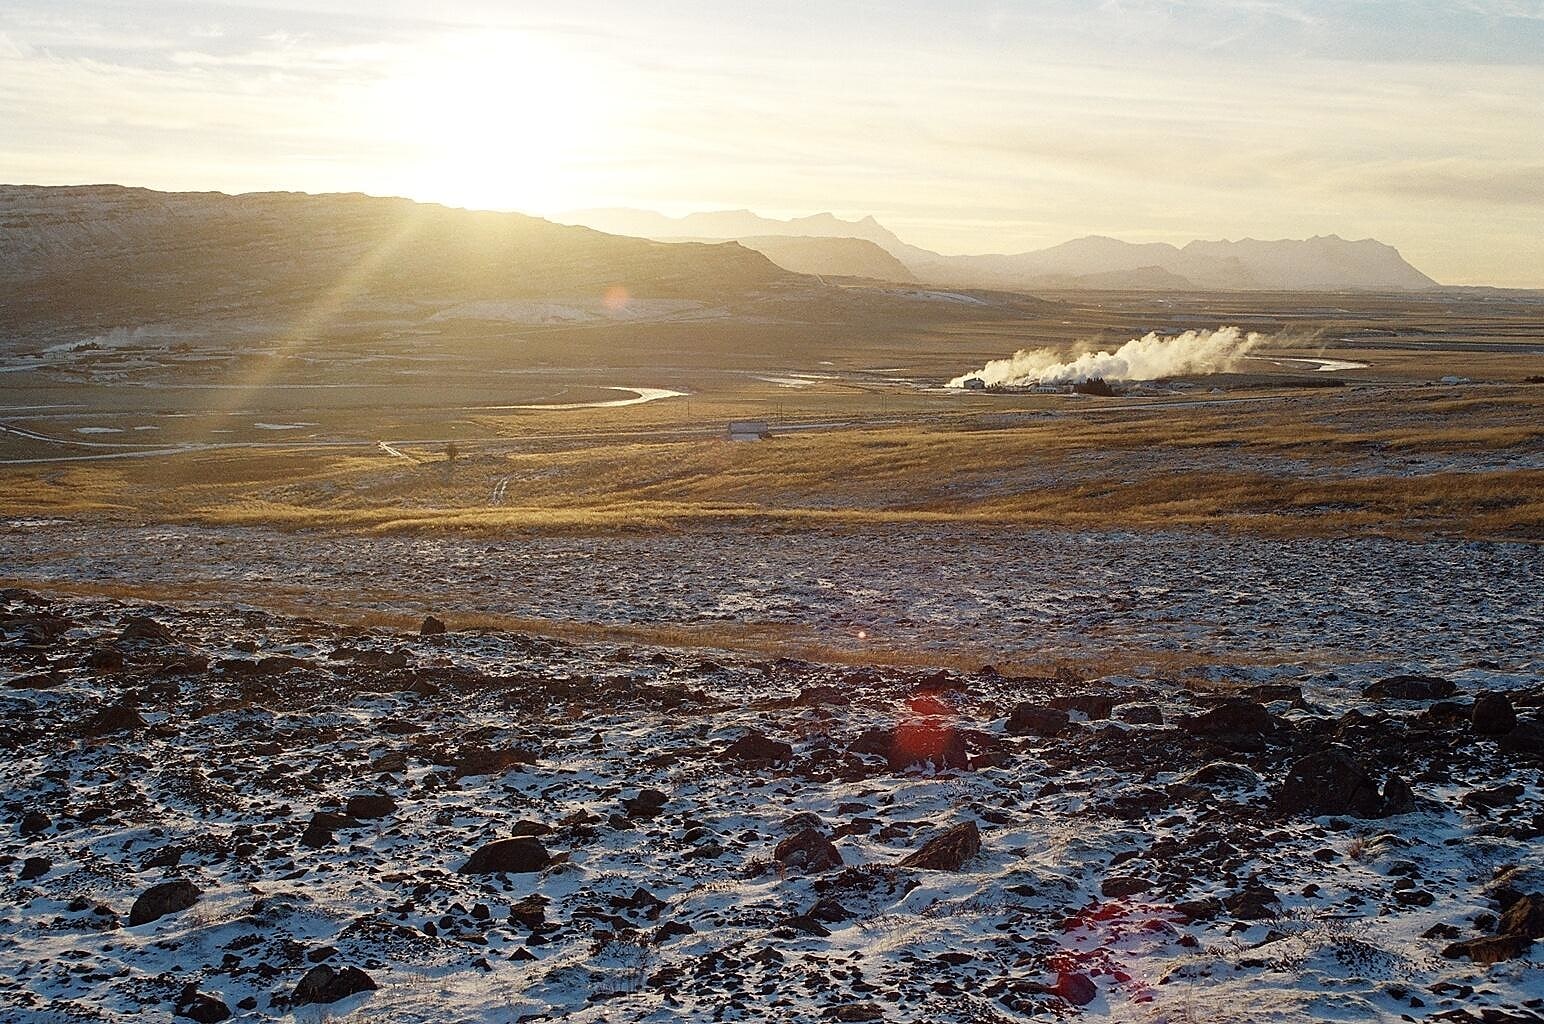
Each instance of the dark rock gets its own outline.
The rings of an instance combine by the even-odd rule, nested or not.
[[[1058,976],[1057,982],[1049,990],[1073,1005],[1083,1006],[1093,1001],[1098,995],[1097,985],[1088,977],[1080,973],[1063,973]]]
[[[1218,706],[1200,714],[1181,718],[1177,724],[1184,730],[1195,735],[1208,736],[1263,735],[1273,732],[1274,722],[1269,712],[1262,704],[1250,702],[1236,702]]]
[[[120,642],[154,645],[164,645],[174,643],[175,639],[169,628],[147,616],[132,615],[123,620],[124,626],[118,638]]]
[[[622,802],[626,816],[630,819],[648,819],[658,816],[668,801],[667,795],[658,789],[644,788],[633,798],[624,798]]]
[[[1115,717],[1122,722],[1134,725],[1164,725],[1164,716],[1161,708],[1155,705],[1132,704],[1123,706],[1115,711]]]
[[[1538,722],[1520,720],[1513,729],[1498,740],[1498,747],[1501,751],[1533,758],[1544,758],[1544,726]]]
[[[128,923],[132,927],[151,922],[169,914],[184,910],[194,905],[203,892],[189,881],[179,879],[158,884],[148,889],[137,898],[131,908]]]
[[[86,667],[97,672],[117,672],[122,670],[124,666],[123,653],[112,647],[98,647],[90,652],[86,657],[85,662]]]
[[[755,764],[786,763],[793,759],[793,750],[790,744],[772,739],[757,731],[753,730],[743,735],[724,750],[723,755],[726,759]]]
[[[889,758],[894,745],[895,732],[891,728],[875,727],[866,730],[860,734],[848,748],[848,754],[873,755]]]
[[[359,822],[350,816],[327,812],[319,811],[314,813],[312,818],[300,840],[302,844],[314,849],[321,849],[332,845],[334,841],[333,833],[338,829],[359,827]]]
[[[31,880],[41,877],[49,872],[52,868],[52,859],[45,857],[27,857],[24,862],[19,876],[20,880]]]
[[[494,841],[479,848],[458,871],[462,874],[508,873],[532,873],[542,871],[552,863],[552,858],[544,846],[538,839],[527,836]]]
[[[1215,918],[1223,911],[1223,905],[1221,901],[1213,897],[1179,902],[1174,908],[1190,921],[1207,921]]]
[[[420,627],[420,635],[425,636],[443,635],[446,631],[446,626],[444,622],[438,618],[432,615],[428,615],[423,620]]]
[[[1006,731],[1012,735],[1033,735],[1045,737],[1053,737],[1060,734],[1069,727],[1070,717],[1067,711],[1030,703],[1021,703],[1014,708],[1006,723]]]
[[[198,992],[195,984],[189,983],[182,991],[174,1005],[173,1016],[194,1020],[200,1024],[217,1024],[231,1017],[231,1011],[224,1001],[216,997]]]
[[[389,816],[397,810],[397,804],[393,797],[383,794],[358,794],[349,797],[346,803],[346,815],[354,819],[374,819]]]
[[[1061,696],[1052,698],[1045,703],[1049,708],[1066,712],[1078,712],[1090,720],[1104,720],[1109,718],[1116,701],[1113,696],[1084,694],[1080,695]]]
[[[537,756],[535,752],[522,747],[510,746],[496,749],[480,746],[468,746],[458,751],[454,764],[457,778],[488,775],[501,775],[518,766],[536,764]]]
[[[1224,899],[1223,904],[1229,913],[1242,920],[1260,920],[1274,917],[1280,911],[1280,900],[1276,893],[1268,888],[1258,885],[1252,885]]]
[[[1218,761],[1207,764],[1193,772],[1183,780],[1188,784],[1223,789],[1252,789],[1260,785],[1261,779],[1254,771],[1243,765],[1225,761]]]
[[[1378,699],[1411,700],[1435,700],[1453,696],[1457,691],[1457,686],[1447,679],[1432,676],[1401,674],[1380,680],[1362,689],[1363,696]]]
[[[869,1002],[857,1004],[846,1004],[828,1009],[823,1015],[828,1019],[840,1022],[863,1022],[882,1021],[884,1017],[884,1010],[878,1003]]]
[[[1154,884],[1152,880],[1141,876],[1127,875],[1118,875],[1106,878],[1101,885],[1101,892],[1105,897],[1118,899],[1139,894],[1152,888]]]
[[[1463,806],[1478,810],[1490,810],[1514,804],[1524,793],[1524,787],[1520,784],[1513,783],[1482,789],[1473,790],[1465,794],[1460,801]]]
[[[1506,694],[1498,693],[1484,693],[1476,698],[1471,713],[1471,722],[1475,732],[1485,736],[1497,737],[1505,735],[1513,730],[1517,723],[1517,718],[1512,702]]]
[[[968,771],[971,767],[964,734],[949,724],[926,719],[922,719],[897,726],[888,758],[890,768],[897,771],[930,764],[937,770],[953,769]]]
[[[298,983],[291,998],[292,1005],[329,1004],[361,992],[374,991],[379,987],[364,971],[349,966],[338,970],[324,963],[310,969]]]
[[[1467,958],[1480,965],[1486,965],[1519,958],[1526,954],[1534,941],[1523,935],[1499,935],[1472,939],[1453,943],[1443,949],[1442,955],[1450,959]]]
[[[923,846],[900,861],[900,866],[933,870],[960,871],[963,865],[980,852],[981,844],[979,829],[974,821],[966,821],[926,841]]]
[[[1370,775],[1344,751],[1331,748],[1302,757],[1292,765],[1285,780],[1274,793],[1274,804],[1277,810],[1287,814],[1306,813],[1313,815],[1345,814],[1365,818],[1380,817],[1384,811],[1384,804],[1376,784]]]
[[[806,828],[778,843],[773,855],[774,859],[785,868],[797,869],[812,874],[842,866],[844,862],[841,853],[829,839],[814,828]]]
[[[1409,813],[1415,809],[1415,794],[1407,782],[1398,775],[1390,774],[1385,781],[1382,793],[1382,815],[1393,815]]]
[[[25,837],[38,834],[48,829],[53,824],[48,815],[40,810],[34,809],[25,813],[19,823],[18,830],[20,835]]]
[[[1544,938],[1544,893],[1533,893],[1519,898],[1512,903],[1503,914],[1498,925],[1498,933],[1505,935],[1525,936],[1530,939]]]
[[[144,728],[147,724],[133,704],[125,700],[110,705],[99,710],[82,721],[79,729],[84,736],[99,737],[119,732]]]

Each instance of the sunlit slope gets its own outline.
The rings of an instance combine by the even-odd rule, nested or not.
[[[350,307],[541,297],[693,298],[716,302],[798,280],[757,253],[732,244],[670,244],[620,237],[516,214],[470,211],[360,195],[165,193],[114,186],[52,187],[0,185],[0,328],[98,328],[207,314],[250,315],[321,306]]]

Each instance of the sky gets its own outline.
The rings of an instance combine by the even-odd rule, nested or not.
[[[8,0],[0,9],[0,181],[43,184],[112,182],[172,190],[360,192],[546,215],[583,207],[632,206],[670,213],[745,208],[770,216],[872,214],[909,242],[948,253],[1025,251],[1089,234],[1181,243],[1193,238],[1378,237],[1442,283],[1544,287],[1544,0],[1107,0],[1103,2],[950,0],[519,2],[484,0],[200,0]]]

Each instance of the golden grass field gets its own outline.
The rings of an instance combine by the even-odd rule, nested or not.
[[[763,443],[730,443],[703,426],[683,437],[654,426],[618,431],[629,409],[564,413],[589,419],[596,436],[554,434],[511,452],[472,444],[452,463],[438,446],[404,447],[404,459],[369,448],[228,449],[158,458],[5,467],[0,515],[81,516],[305,529],[486,533],[671,528],[730,521],[779,527],[948,522],[1045,527],[1147,529],[1177,527],[1244,529],[1279,535],[1372,532],[1395,535],[1446,532],[1478,537],[1544,540],[1544,475],[1533,458],[1544,446],[1544,389],[1522,384],[1467,391],[1414,387],[1251,392],[1145,408],[1114,400],[1040,399],[1028,408],[991,413],[907,411],[901,398],[828,429],[785,431]],[[830,401],[828,412],[855,416],[851,394]],[[654,419],[673,403],[636,407]],[[698,402],[704,415],[717,413],[711,402]]]

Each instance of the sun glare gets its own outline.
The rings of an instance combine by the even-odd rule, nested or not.
[[[594,140],[605,137],[608,106],[606,78],[592,62],[529,37],[513,33],[490,36],[455,36],[418,50],[370,92],[370,116],[401,153],[401,190],[415,198],[467,207],[549,212],[577,202],[568,186]]]

